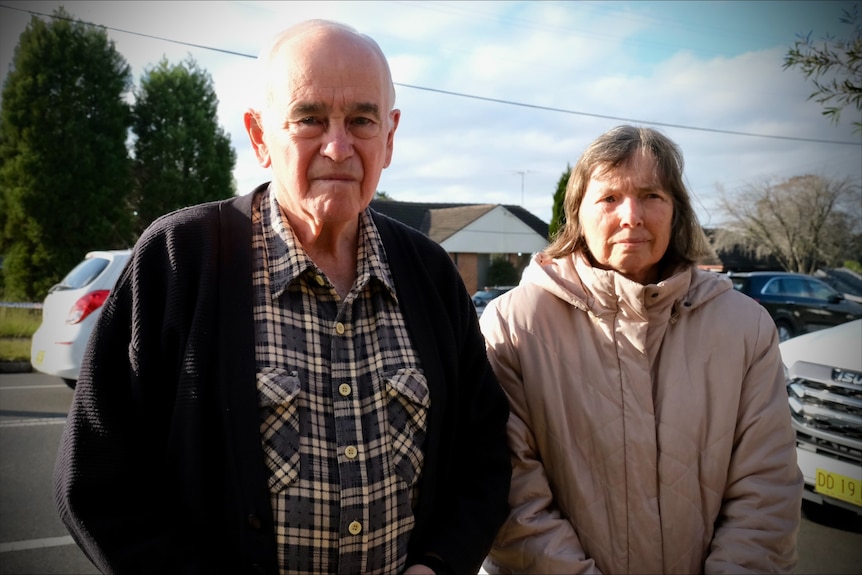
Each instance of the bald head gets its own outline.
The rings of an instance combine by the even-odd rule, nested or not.
[[[388,63],[382,50],[374,40],[351,27],[337,22],[317,19],[299,23],[281,32],[266,45],[258,57],[256,92],[254,96],[255,108],[262,111],[270,108],[279,91],[279,87],[287,77],[311,68],[311,61],[315,58],[326,58],[333,70],[337,70],[339,62],[346,62],[349,57],[355,62],[357,57],[367,60],[369,65],[377,68],[384,93],[388,95],[387,112],[393,109],[395,104],[395,91]]]

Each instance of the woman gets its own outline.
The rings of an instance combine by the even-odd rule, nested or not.
[[[508,437],[514,462],[509,515],[486,562],[488,572],[579,573],[633,573],[790,572],[794,568],[803,482],[798,468],[775,326],[765,310],[750,298],[733,290],[727,278],[698,269],[694,263],[709,251],[682,179],[683,157],[676,144],[653,129],[621,126],[602,135],[589,146],[572,171],[565,201],[566,222],[554,242],[529,265],[518,287],[490,303],[480,320],[491,363],[511,402]]]

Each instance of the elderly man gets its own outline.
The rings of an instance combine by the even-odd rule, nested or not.
[[[104,572],[180,573],[476,573],[506,515],[511,470],[505,435],[508,405],[488,363],[472,303],[448,255],[428,238],[369,209],[382,170],[390,164],[400,112],[394,108],[394,90],[387,62],[376,42],[341,24],[313,20],[286,30],[261,54],[261,104],[245,113],[245,124],[259,163],[272,171],[272,180],[245,196],[184,209],[159,219],[144,233],[105,308],[90,343],[58,457],[54,483],[61,517],[88,557]]]

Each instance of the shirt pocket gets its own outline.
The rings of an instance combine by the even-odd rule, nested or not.
[[[392,463],[396,475],[410,487],[414,486],[420,476],[424,460],[423,450],[427,427],[427,415],[430,404],[430,396],[426,378],[423,373],[415,369],[404,368],[384,375],[387,395],[387,414],[391,444]]]
[[[279,368],[264,368],[256,374],[259,404],[261,416],[261,434],[266,466],[269,472],[268,483],[271,492],[280,492],[298,478],[300,469],[300,421],[298,400],[301,389],[300,379],[294,372]]]

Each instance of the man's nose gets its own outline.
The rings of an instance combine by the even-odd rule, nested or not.
[[[323,136],[324,140],[321,146],[321,155],[325,156],[336,162],[342,162],[353,155],[353,136],[346,127],[343,122],[331,122]]]

